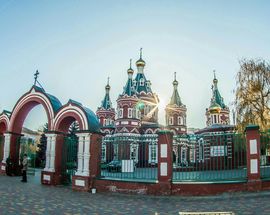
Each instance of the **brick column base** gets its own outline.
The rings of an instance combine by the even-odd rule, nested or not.
[[[172,183],[170,182],[159,182],[157,185],[158,188],[156,194],[159,195],[171,195],[172,193]]]
[[[249,180],[247,183],[247,190],[250,191],[258,191],[262,190],[262,182],[259,178],[258,180]]]
[[[42,171],[41,174],[41,183],[44,185],[59,185],[60,183],[60,175],[55,173],[55,172]]]
[[[87,192],[90,190],[92,182],[91,178],[88,176],[78,176],[74,175],[72,178],[72,190],[78,191],[82,191]]]
[[[1,163],[0,166],[0,175],[6,175],[6,164],[5,163]]]

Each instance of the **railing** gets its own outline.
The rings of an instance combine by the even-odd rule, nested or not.
[[[157,180],[157,135],[145,135],[143,136],[129,135],[122,134],[117,136],[104,136],[102,144],[102,150],[101,177],[105,179],[123,180],[130,181],[153,181]]]
[[[188,136],[184,137],[174,137],[174,141],[173,145],[174,151],[173,177],[173,181],[177,182],[192,181],[204,182],[215,181],[239,181],[246,180],[247,176],[246,163],[246,140],[244,134],[230,133],[223,133],[221,134]]]
[[[260,168],[261,178],[264,179],[270,179],[270,130],[268,130],[268,131],[260,133],[260,144],[261,148],[260,153],[261,151],[260,160]]]

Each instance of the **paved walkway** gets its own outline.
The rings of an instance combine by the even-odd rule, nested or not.
[[[68,187],[57,187],[40,185],[37,179],[29,176],[29,183],[21,183],[19,177],[0,176],[0,215],[12,214],[17,215],[21,214],[25,215],[34,214],[54,214],[58,215],[65,214],[111,214],[141,214],[145,215],[149,214],[154,215],[156,214],[161,215],[166,214],[173,215],[185,211],[232,211],[237,214],[270,215],[270,191],[254,193],[237,193],[225,194],[217,196],[197,197],[169,196],[170,197],[158,196],[128,195],[123,194],[101,193],[93,194],[73,191]]]

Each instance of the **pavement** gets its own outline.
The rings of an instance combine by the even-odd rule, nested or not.
[[[39,176],[28,176],[28,182],[24,183],[20,182],[21,178],[19,177],[0,176],[0,214],[3,215],[15,214],[13,215],[46,214],[60,215],[83,214],[99,215],[116,214],[168,215],[176,215],[182,212],[230,211],[236,214],[265,215],[270,215],[270,191],[252,192],[227,193],[215,196],[158,196],[134,195],[111,193],[99,193],[93,194],[89,193],[72,191],[71,187],[61,186],[49,186],[41,185],[39,181]]]

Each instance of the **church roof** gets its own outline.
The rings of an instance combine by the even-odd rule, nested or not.
[[[212,92],[213,93],[212,96],[210,107],[211,108],[218,107],[218,106],[223,109],[227,107],[226,106],[224,102],[223,98],[220,93],[217,86],[218,80],[217,80],[214,72],[214,77],[213,81]]]
[[[109,93],[110,90],[109,79],[108,77],[108,82],[106,86],[105,87],[105,92],[106,90],[105,96],[101,103],[101,108],[105,109],[106,110],[110,109],[112,108],[112,104]]]
[[[47,91],[46,93],[44,89],[35,85],[31,88],[33,88],[36,90],[34,91],[40,92],[46,95],[48,98],[51,104],[54,111],[57,112],[62,106],[61,102],[54,96],[50,94],[47,93]]]
[[[175,80],[173,82],[173,88],[174,86],[172,97],[171,95],[171,99],[169,105],[175,105],[179,107],[183,105],[181,101],[180,95],[179,95],[177,87],[178,87],[178,81],[176,79],[176,72],[175,74]]]
[[[136,75],[135,82],[135,86],[134,84],[135,90],[138,93],[144,92],[147,93],[152,92],[150,85],[150,83],[146,78],[144,74],[145,73],[139,73]]]
[[[132,96],[135,94],[134,88],[133,86],[133,82],[131,78],[128,78],[127,82],[124,88],[123,95]]]

